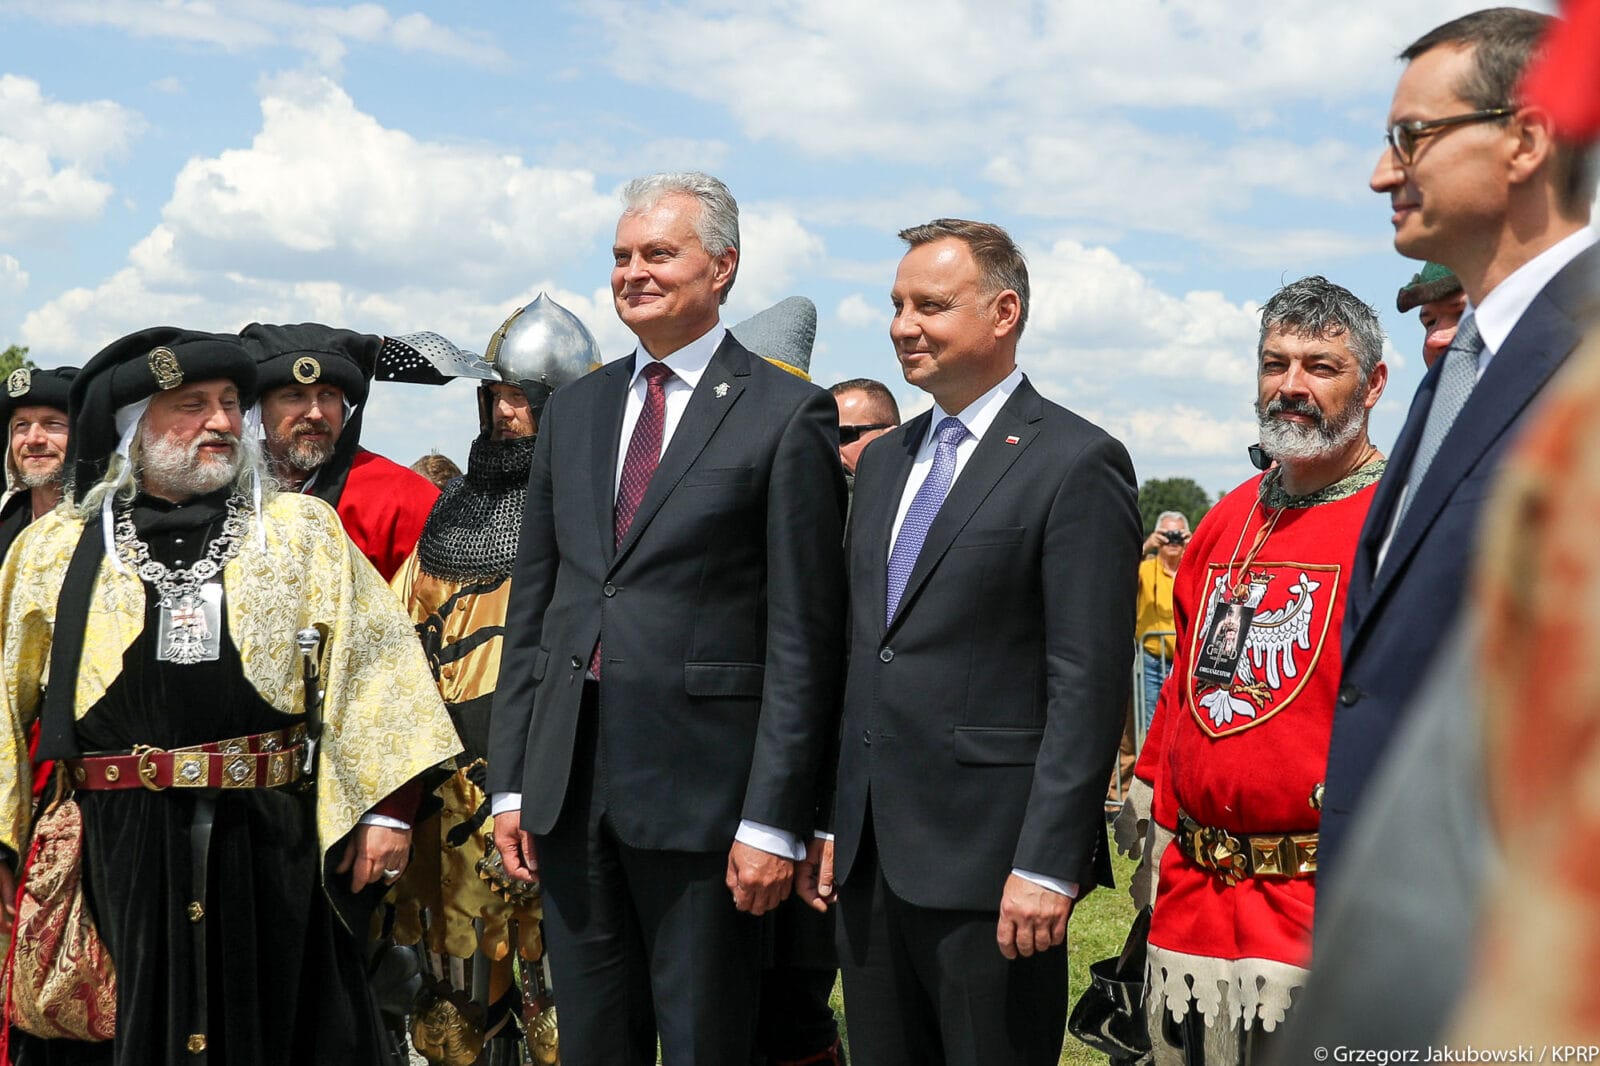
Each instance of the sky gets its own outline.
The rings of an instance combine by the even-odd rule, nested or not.
[[[731,325],[789,295],[810,297],[820,314],[811,376],[822,386],[860,375],[888,382],[909,414],[930,402],[901,379],[888,336],[889,295],[904,227],[948,215],[1004,224],[1028,255],[1033,296],[1018,361],[1042,393],[1103,426],[1129,446],[1139,478],[1192,477],[1215,495],[1250,476],[1258,307],[1284,282],[1321,273],[1375,306],[1388,333],[1389,385],[1373,416],[1373,440],[1388,449],[1424,370],[1418,321],[1395,312],[1395,293],[1420,266],[1392,250],[1387,199],[1368,190],[1403,47],[1430,27],[1477,7],[1468,1],[1258,0],[620,0],[322,5],[279,0],[0,0],[0,345],[25,344],[39,366],[80,365],[114,338],[154,324],[232,332],[251,322],[316,322],[386,335],[431,329],[478,353],[506,316],[544,291],[587,323],[608,359],[627,355],[634,343],[611,309],[609,256],[623,183],[652,170],[701,169],[723,178],[740,201],[743,259],[723,320]],[[438,388],[377,383],[369,400],[362,442],[405,464],[434,449],[463,462],[477,425],[471,385]]]

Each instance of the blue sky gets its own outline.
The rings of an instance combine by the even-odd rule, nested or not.
[[[1375,415],[1374,439],[1389,446],[1423,370],[1419,324],[1394,312],[1394,293],[1418,266],[1392,252],[1386,199],[1367,190],[1403,45],[1432,26],[1478,5],[1451,0],[1386,3],[1026,0],[768,0],[312,5],[281,0],[0,0],[0,343],[25,343],[41,366],[82,362],[115,336],[156,323],[232,331],[251,321],[319,321],[379,334],[431,329],[479,352],[503,317],[544,290],[583,318],[611,358],[631,349],[607,293],[617,189],[632,175],[660,169],[703,168],[725,179],[742,204],[744,260],[726,315],[731,324],[790,294],[809,296],[820,308],[813,379],[883,378],[913,411],[926,403],[900,380],[886,332],[898,229],[943,214],[1005,224],[1028,252],[1035,297],[1019,360],[1044,393],[1105,426],[1128,444],[1140,477],[1193,476],[1214,493],[1249,476],[1256,309],[1283,281],[1321,272],[1376,305],[1390,334],[1391,384]],[[377,385],[366,416],[365,443],[405,464],[434,447],[462,461],[476,425],[470,388]]]

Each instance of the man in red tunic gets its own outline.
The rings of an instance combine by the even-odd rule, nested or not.
[[[1310,952],[1320,788],[1340,672],[1340,621],[1358,534],[1385,461],[1368,439],[1367,421],[1386,384],[1382,331],[1373,310],[1340,286],[1312,276],[1285,287],[1264,305],[1258,353],[1258,400],[1261,447],[1277,464],[1224,497],[1197,527],[1175,582],[1176,654],[1138,770],[1147,804],[1153,787],[1153,836],[1178,845],[1150,850],[1160,878],[1150,930],[1147,1011],[1157,1063],[1243,1063],[1260,1058],[1304,979]]]
[[[287,490],[314,494],[335,507],[349,536],[385,578],[390,581],[415,546],[439,490],[424,477],[359,446],[361,418],[383,338],[315,324],[265,325],[257,323],[244,328],[239,337],[258,362],[261,413],[271,470]]]

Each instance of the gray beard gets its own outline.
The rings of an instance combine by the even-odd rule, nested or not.
[[[1346,448],[1358,438],[1365,428],[1364,408],[1359,393],[1345,409],[1331,418],[1319,415],[1317,424],[1296,424],[1283,421],[1273,413],[1268,413],[1274,405],[1270,404],[1264,409],[1258,400],[1256,406],[1261,446],[1269,456],[1281,462],[1305,462],[1319,460]]]
[[[335,442],[318,443],[299,438],[292,437],[285,443],[283,461],[286,466],[305,474],[313,473],[330,458],[335,446]]]
[[[142,483],[147,485],[153,482],[164,489],[188,496],[204,495],[230,485],[239,473],[241,454],[238,441],[234,438],[234,452],[228,460],[215,460],[201,457],[199,448],[215,438],[200,436],[186,446],[161,439],[146,439],[141,442],[140,470]]]
[[[30,490],[58,487],[62,484],[62,478],[64,466],[64,462],[58,461],[54,468],[46,471],[30,470],[23,470],[18,463],[18,479],[21,485]]]

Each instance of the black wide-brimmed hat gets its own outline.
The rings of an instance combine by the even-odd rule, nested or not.
[[[20,408],[30,406],[45,406],[65,412],[69,410],[69,395],[71,383],[78,372],[78,367],[63,367],[44,369],[21,366],[6,377],[4,389],[0,391],[0,428],[7,426],[14,413]]]
[[[258,362],[260,394],[291,385],[329,384],[342,388],[346,402],[358,408],[344,423],[330,458],[318,468],[310,492],[331,505],[337,506],[358,448],[365,404],[384,338],[314,323],[275,325],[252,323],[239,333],[240,341]]]
[[[91,359],[71,381],[68,409],[72,426],[67,458],[77,499],[105,474],[121,436],[116,423],[118,410],[166,391],[197,382],[221,379],[231,380],[239,389],[241,407],[255,403],[257,368],[237,337],[165,326],[141,330],[112,342]]]

